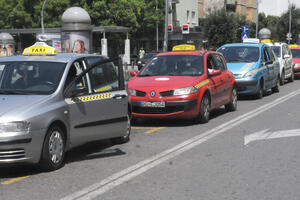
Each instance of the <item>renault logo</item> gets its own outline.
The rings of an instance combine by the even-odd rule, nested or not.
[[[153,97],[156,95],[155,91],[151,91],[150,96]]]

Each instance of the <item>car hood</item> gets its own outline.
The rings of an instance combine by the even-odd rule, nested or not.
[[[300,58],[293,58],[293,63],[295,64],[296,63],[300,63]]]
[[[172,90],[172,89],[181,88],[192,86],[196,85],[199,81],[199,77],[185,76],[159,76],[141,77],[135,76],[137,77],[132,78],[128,83],[129,88],[138,90],[142,90],[142,91],[150,89],[157,89],[161,91]],[[204,76],[203,79],[204,81]]]
[[[0,95],[0,118],[6,116],[17,116],[31,109],[31,107],[35,105],[48,99],[48,95]]]
[[[253,62],[249,63],[227,63],[228,69],[235,75],[242,75],[253,69],[255,69],[257,67],[257,63],[256,62]]]

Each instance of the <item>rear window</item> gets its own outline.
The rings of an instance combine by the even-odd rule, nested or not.
[[[258,47],[244,46],[232,46],[228,47],[223,47],[217,51],[220,52],[224,55],[227,63],[231,63],[236,62],[236,63],[243,62],[257,62],[259,58],[259,49]]]

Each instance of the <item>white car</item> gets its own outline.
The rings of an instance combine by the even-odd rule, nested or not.
[[[278,60],[280,64],[280,85],[283,85],[285,82],[285,80],[289,80],[287,81],[292,82],[294,81],[293,62],[292,55],[291,51],[286,43],[269,43],[269,44],[278,58]]]

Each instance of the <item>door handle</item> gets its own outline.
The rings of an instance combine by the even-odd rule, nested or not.
[[[126,97],[127,97],[127,95],[123,95],[117,94],[112,97],[115,99],[122,99]]]

